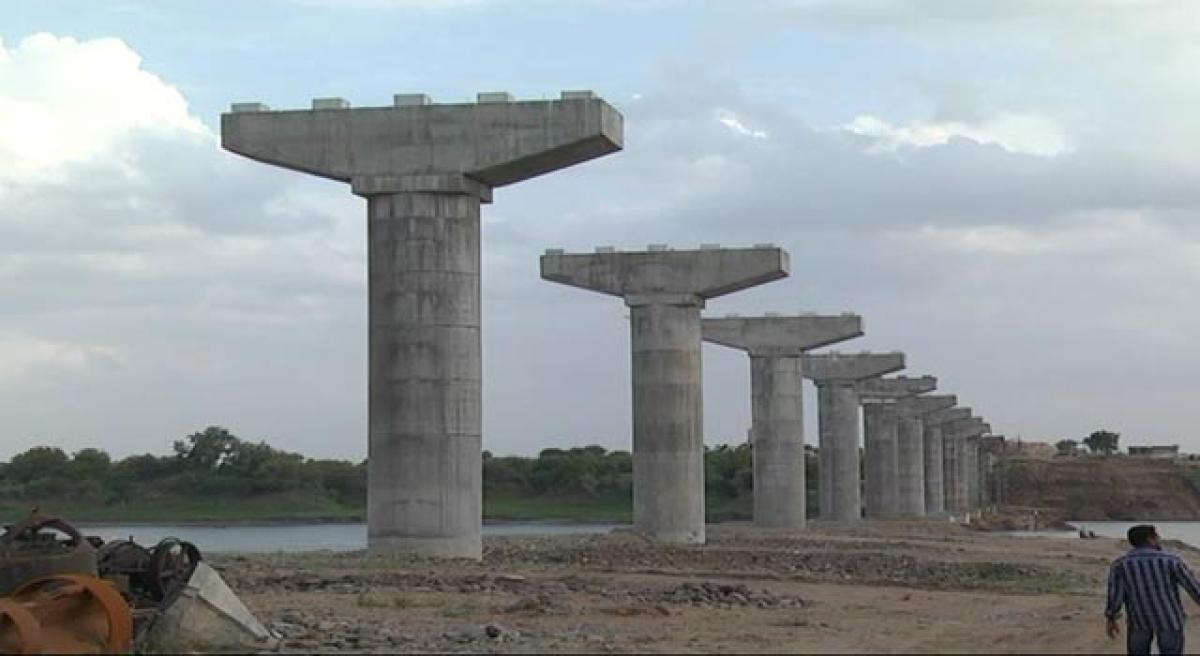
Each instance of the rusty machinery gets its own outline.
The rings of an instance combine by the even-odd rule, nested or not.
[[[129,651],[135,639],[184,586],[201,557],[195,545],[169,537],[148,550],[129,539],[106,542],[94,536],[84,537],[77,529],[59,519],[41,516],[36,510],[25,520],[8,528],[0,538],[0,653],[92,653]]]

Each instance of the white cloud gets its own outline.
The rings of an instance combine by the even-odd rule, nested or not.
[[[129,175],[138,173],[128,160],[132,153],[117,145],[137,132],[185,134],[208,141],[214,137],[197,119],[189,115],[183,95],[156,76],[142,69],[140,56],[119,39],[108,38],[85,41],[38,32],[21,40],[10,50],[0,41],[0,156],[7,164],[0,169],[0,183],[28,182],[53,178],[62,173],[62,166],[105,157],[125,166]]]
[[[766,139],[768,136],[767,132],[763,130],[749,127],[743,123],[741,119],[732,111],[725,109],[720,109],[717,113],[718,121],[735,133],[744,136],[751,137],[757,139]]]
[[[7,384],[38,384],[51,377],[74,376],[88,373],[110,371],[124,365],[117,350],[111,346],[67,343],[19,336],[0,336],[0,382]]]
[[[179,90],[143,67],[141,56],[119,39],[80,40],[42,33],[0,48],[0,213],[0,320],[6,329],[0,344],[0,410],[7,422],[6,451],[53,438],[84,440],[96,437],[88,423],[109,422],[113,407],[127,407],[139,397],[154,397],[161,410],[123,414],[119,425],[106,425],[125,441],[107,446],[118,452],[161,448],[174,435],[215,421],[281,435],[316,424],[277,408],[294,396],[279,385],[255,387],[273,371],[301,389],[330,398],[349,393],[359,384],[354,361],[340,344],[327,345],[332,326],[362,324],[359,305],[365,276],[360,200],[346,193],[331,197],[328,185],[250,162],[221,151],[215,133],[192,114]],[[316,423],[339,421],[355,434],[361,421],[356,404],[343,404]],[[285,419],[273,429],[262,411],[241,401],[247,393]],[[354,380],[331,389],[325,382],[340,365]],[[295,348],[311,355],[297,359]]]
[[[873,151],[894,152],[903,147],[925,147],[947,144],[953,137],[965,138],[981,144],[996,144],[1011,152],[1050,157],[1070,151],[1067,138],[1050,119],[1036,115],[1003,113],[974,124],[958,121],[916,121],[896,126],[872,115],[861,115],[839,128],[874,140]]]

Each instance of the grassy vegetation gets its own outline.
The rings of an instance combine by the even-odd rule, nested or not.
[[[40,511],[46,515],[60,516],[70,521],[103,522],[183,522],[318,521],[346,521],[363,520],[363,509],[344,506],[320,494],[300,492],[283,493],[248,497],[240,499],[191,497],[187,498],[174,497],[134,500],[116,504],[97,503],[77,500],[58,500],[40,504]],[[0,504],[0,519],[10,522],[24,517],[32,507],[29,502],[2,500]]]
[[[166,522],[362,521],[367,498],[367,463],[313,459],[240,438],[220,427],[212,426],[174,442],[170,455],[140,454],[114,460],[104,451],[90,447],[69,455],[58,447],[38,446],[13,456],[10,462],[0,464],[0,519],[11,522],[24,516],[32,508],[76,522]],[[602,522],[631,522],[633,459],[628,451],[612,451],[595,446],[544,449],[536,457],[483,455],[483,512],[485,519]],[[710,522],[752,517],[752,451],[747,443],[706,448],[704,491]],[[815,482],[815,457],[808,457],[810,484]]]
[[[590,497],[581,495],[565,496],[548,495],[536,496],[519,495],[511,493],[484,492],[484,519],[530,520],[556,520],[624,523],[632,521],[632,503],[630,498],[608,497]]]

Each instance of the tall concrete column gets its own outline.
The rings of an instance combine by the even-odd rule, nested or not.
[[[950,408],[925,415],[923,419],[924,430],[925,503],[927,515],[936,515],[947,511],[945,488],[945,436],[944,427],[947,422],[970,417],[970,408]]]
[[[992,434],[980,438],[981,460],[980,475],[981,505],[985,507],[1002,504],[1003,500],[1002,490],[1003,476],[1002,464],[1005,454],[1005,439],[1003,435]]]
[[[865,487],[865,517],[873,519],[893,517],[900,515],[899,498],[899,415],[897,409],[898,400],[936,389],[936,378],[931,375],[918,378],[901,377],[868,379],[862,382],[859,389],[863,404],[864,425]]]
[[[369,393],[368,522],[373,549],[468,557],[478,556],[482,491],[480,292],[479,196],[416,192],[368,196]]]
[[[859,441],[859,400],[853,381],[818,381],[819,469],[820,518],[838,521],[855,521],[861,518],[861,487]]]
[[[968,436],[966,442],[966,449],[965,454],[966,470],[964,476],[966,480],[966,492],[968,509],[975,511],[980,507],[979,498],[980,462],[978,444],[978,438],[974,436]]]
[[[803,424],[802,365],[801,354],[808,350],[862,335],[861,318],[850,313],[839,316],[784,316],[703,318],[703,337],[707,341],[747,351],[751,364],[752,445],[754,481],[754,520],[757,525],[768,527],[803,528],[806,522],[806,484]]]
[[[969,441],[988,431],[988,425],[976,416],[968,419],[954,421],[947,424],[947,484],[946,493],[947,509],[953,512],[966,512],[974,509],[971,496],[973,486],[972,479],[977,479],[977,471],[972,454],[974,444]]]
[[[703,528],[705,520],[700,310],[704,302],[697,297],[662,298],[648,295],[629,299],[632,360],[632,386],[635,525],[665,542],[703,542]]]
[[[645,251],[619,252],[603,247],[593,254],[568,254],[552,249],[541,258],[541,276],[547,280],[624,298],[630,310],[633,408],[634,526],[639,532],[661,543],[702,544],[705,539],[701,356],[702,333],[700,312],[705,300],[787,276],[788,254],[772,246],[738,249],[669,250],[657,244]]]
[[[925,488],[924,417],[932,413],[952,407],[958,402],[953,395],[911,397],[898,401],[896,405],[898,419],[897,444],[898,480],[897,515],[907,517],[921,517],[926,515]]]
[[[371,551],[479,558],[481,514],[480,205],[491,201],[493,189],[618,151],[623,139],[622,117],[615,109],[589,92],[564,92],[560,101],[515,102],[505,93],[479,94],[478,103],[434,105],[421,94],[397,95],[393,106],[352,109],[342,98],[314,99],[312,111],[272,111],[259,103],[239,103],[221,117],[223,148],[258,161],[351,184],[353,192],[368,199],[369,385],[368,545]]]
[[[893,401],[864,401],[862,405],[864,448],[864,516],[869,519],[876,519],[895,516],[897,511],[897,468],[898,464],[897,441],[898,420]]]
[[[963,502],[959,494],[959,481],[961,473],[960,463],[963,446],[963,437],[954,430],[952,426],[946,426],[944,430],[944,489],[945,511],[955,513],[964,511]]]
[[[899,370],[904,367],[904,355],[900,353],[868,353],[850,354],[807,354],[803,358],[804,376],[815,381],[818,391],[820,515],[825,520],[854,521],[861,519],[861,481],[859,452],[860,432],[859,406],[859,381]]]

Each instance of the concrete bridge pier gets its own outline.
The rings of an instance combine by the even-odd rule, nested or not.
[[[834,353],[803,355],[804,376],[814,381],[818,390],[820,516],[825,520],[856,521],[862,518],[859,445],[860,441],[860,410],[859,381],[904,369],[904,354],[899,352],[846,354]]]
[[[945,465],[947,457],[947,436],[944,426],[951,421],[970,418],[970,408],[960,408],[956,407],[931,413],[923,417],[924,433],[924,442],[923,446],[925,474],[925,506],[927,515],[937,515],[943,513],[948,509],[946,499],[946,478],[948,474]]]
[[[861,318],[850,313],[837,316],[818,315],[708,318],[703,319],[703,337],[706,341],[747,351],[751,366],[752,445],[754,481],[754,521],[758,526],[800,529],[806,525],[806,484],[804,436],[803,432],[802,355],[805,351],[863,335]]]
[[[954,395],[913,396],[900,400],[896,406],[899,420],[897,435],[898,458],[897,495],[897,515],[908,517],[921,517],[927,514],[925,499],[925,441],[924,418],[929,414],[953,407],[958,402]]]
[[[424,94],[396,95],[392,106],[355,108],[340,98],[314,99],[311,110],[272,111],[261,103],[238,103],[220,118],[223,148],[264,163],[349,183],[354,193],[367,199],[369,330],[369,451],[367,516],[369,549],[374,552],[402,552],[435,557],[481,557],[481,428],[480,205],[491,201],[494,189],[621,150],[624,120],[612,106],[588,92],[564,92],[560,100],[515,101],[506,93],[479,94],[477,103],[431,104]]]
[[[541,257],[541,276],[547,280],[623,298],[630,311],[633,405],[634,529],[659,543],[702,544],[705,540],[705,523],[701,367],[701,311],[706,300],[787,276],[789,258],[784,250],[768,245],[737,249],[669,250],[663,245],[653,245],[644,251],[620,252],[604,247],[591,254],[568,254],[552,249]]]
[[[918,378],[901,377],[866,379],[859,385],[859,393],[863,403],[865,476],[865,517],[872,519],[894,517],[900,515],[899,500],[899,440],[900,417],[897,404],[900,400],[936,389],[937,379],[931,375]]]

